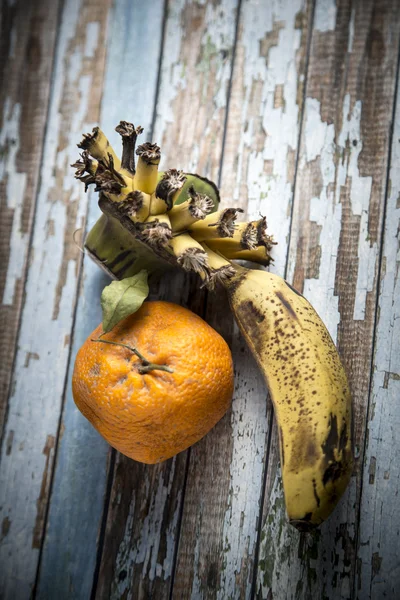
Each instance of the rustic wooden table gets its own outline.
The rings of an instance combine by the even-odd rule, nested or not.
[[[399,254],[400,192],[400,92],[397,85],[400,30],[400,2],[395,0],[156,0],[3,0],[1,11],[1,185],[0,260],[1,322],[0,368],[1,378],[0,419],[2,438],[0,470],[0,597],[5,600],[39,599],[255,598],[276,599],[400,598],[400,307]],[[198,445],[157,467],[137,464],[112,451],[76,409],[71,396],[71,368],[77,349],[101,318],[98,295],[108,279],[76,247],[72,233],[80,228],[80,240],[98,215],[96,193],[85,194],[69,165],[74,162],[81,133],[100,123],[114,145],[120,147],[114,128],[121,118],[144,126],[147,137],[162,145],[163,164],[201,173],[219,183],[224,205],[242,206],[252,218],[263,212],[277,240],[273,270],[290,280],[316,306],[337,343],[349,374],[354,399],[356,463],[351,485],[332,517],[313,535],[301,534],[287,524],[280,478],[276,430],[265,384],[222,300],[201,292],[191,279],[163,283],[160,295],[192,308],[222,332],[231,345],[237,372],[232,410]]]

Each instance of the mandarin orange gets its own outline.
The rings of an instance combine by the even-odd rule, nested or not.
[[[200,440],[219,420],[230,406],[233,390],[233,367],[231,353],[224,339],[202,319],[189,310],[169,302],[156,301],[144,303],[137,312],[121,321],[108,333],[104,334],[101,325],[94,330],[77,354],[72,381],[74,400],[81,412],[111,445],[125,455],[140,462],[152,464],[166,460]]]

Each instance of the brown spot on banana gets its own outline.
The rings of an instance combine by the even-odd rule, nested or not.
[[[264,338],[261,331],[259,330],[258,325],[260,323],[266,318],[257,308],[251,300],[245,300],[240,306],[240,310],[242,325],[246,330],[249,336],[250,336],[256,352],[260,354],[264,342]]]
[[[330,419],[328,425],[329,428],[328,433],[326,440],[322,445],[322,449],[325,456],[328,461],[335,461],[336,457],[335,454],[335,450],[339,444],[339,440],[337,419],[336,415],[331,414]]]
[[[293,309],[291,305],[288,301],[283,295],[281,291],[277,291],[276,294],[282,304],[286,309],[289,314],[293,319],[298,320],[297,314],[296,313]]]
[[[249,316],[254,319],[256,323],[260,323],[265,320],[265,315],[257,308],[251,300],[248,300],[242,304],[242,310],[246,312],[248,312]]]
[[[318,457],[318,453],[316,445],[314,440],[309,440],[307,446],[306,455],[306,459],[310,464],[314,464],[316,461]]]
[[[320,506],[320,500],[319,496],[317,492],[317,488],[316,481],[314,478],[312,482],[313,483],[313,487],[315,499],[318,507]]]

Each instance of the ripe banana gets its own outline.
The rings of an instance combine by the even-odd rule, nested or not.
[[[224,282],[233,312],[240,328],[263,373],[272,399],[279,432],[281,464],[286,507],[290,523],[301,531],[308,531],[317,526],[329,516],[346,488],[351,475],[353,462],[351,397],[346,375],[335,346],[324,324],[309,302],[283,279],[269,272],[239,268],[235,276]]]

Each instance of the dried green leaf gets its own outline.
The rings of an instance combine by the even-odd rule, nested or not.
[[[148,277],[148,271],[142,270],[134,276],[118,281],[114,281],[108,286],[104,288],[101,297],[101,303],[103,319],[103,331],[108,332],[121,320],[137,311],[141,306],[148,295],[149,289],[147,281]]]

